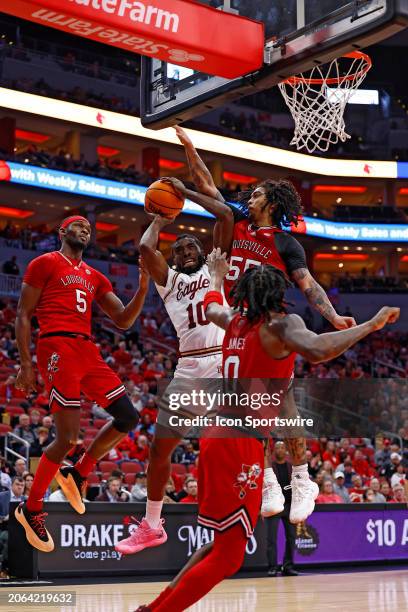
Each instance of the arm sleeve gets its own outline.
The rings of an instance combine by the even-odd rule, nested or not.
[[[230,203],[226,201],[225,200],[225,204],[229,207],[233,214],[234,218],[234,224],[235,224],[243,220],[248,218],[239,208],[239,207]]]
[[[43,289],[52,271],[52,262],[47,256],[41,256],[34,259],[29,263],[27,267],[23,278],[23,282],[31,286],[36,288]]]
[[[100,300],[106,293],[113,292],[113,288],[111,283],[108,278],[103,275],[104,274],[99,273],[98,276],[99,283],[97,289],[96,293],[95,298],[96,301]]]
[[[286,265],[289,276],[296,270],[302,268],[308,268],[304,249],[300,243],[292,236],[285,232],[283,232],[276,235],[275,240],[279,253]]]

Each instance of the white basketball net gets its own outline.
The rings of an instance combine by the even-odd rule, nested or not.
[[[345,132],[344,112],[351,95],[361,84],[371,66],[371,59],[363,53],[357,51],[336,59],[329,64],[315,67],[307,73],[291,78],[279,84],[280,90],[290,110],[295,123],[294,135],[290,144],[296,146],[298,150],[305,149],[310,153],[316,150],[327,151],[331,144],[336,144],[339,140],[343,142],[351,136]]]

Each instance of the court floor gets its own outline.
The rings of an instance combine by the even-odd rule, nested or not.
[[[295,577],[275,578],[251,578],[226,580],[204,599],[188,610],[191,612],[270,612],[276,610],[280,612],[325,612],[329,611],[378,612],[392,612],[408,610],[408,571],[399,569],[394,571],[371,571],[347,573],[313,574]],[[10,612],[28,610],[35,612],[45,611],[76,612],[132,612],[141,604],[150,602],[167,583],[150,582],[146,583],[122,583],[73,585],[60,587],[50,585],[2,588],[0,610]],[[76,605],[50,606],[5,602],[6,593],[43,592],[49,593],[56,591],[65,592],[72,591],[76,592]]]

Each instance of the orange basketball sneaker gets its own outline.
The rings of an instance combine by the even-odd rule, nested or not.
[[[52,538],[45,526],[45,518],[48,514],[42,511],[36,512],[31,512],[27,509],[26,505],[23,501],[15,510],[15,517],[25,530],[28,542],[35,548],[43,552],[50,552],[54,550],[54,543]]]

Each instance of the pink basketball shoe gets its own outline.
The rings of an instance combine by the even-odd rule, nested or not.
[[[167,535],[163,527],[164,523],[163,519],[160,520],[159,528],[153,529],[151,528],[144,517],[141,522],[135,521],[136,526],[129,537],[118,542],[115,547],[115,550],[123,554],[134,554],[146,548],[159,546],[167,541]]]

